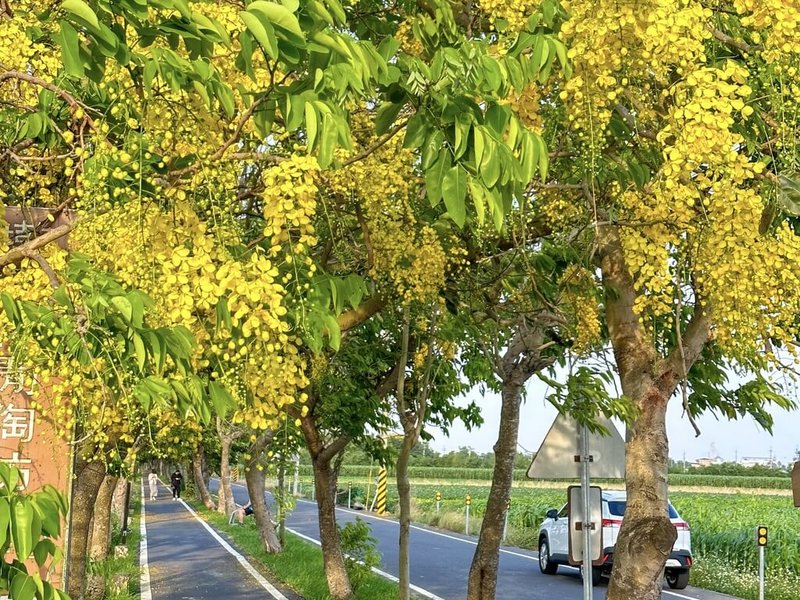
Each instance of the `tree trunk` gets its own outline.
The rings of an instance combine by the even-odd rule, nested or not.
[[[204,450],[201,444],[195,451],[191,463],[193,477],[196,491],[199,498],[204,505],[210,510],[214,510],[214,504],[207,486],[203,471],[204,455]]]
[[[666,409],[668,398],[652,387],[646,397],[638,399],[639,415],[629,431],[626,447],[626,479],[627,501],[625,515],[615,547],[614,558],[615,565],[607,596],[609,600],[620,600],[634,598],[645,600],[658,600],[661,596],[663,580],[663,568],[677,537],[676,529],[669,520],[667,511],[668,499],[667,471],[668,465],[668,443],[665,424]]]
[[[252,505],[257,526],[265,551],[269,554],[276,554],[281,552],[282,548],[272,523],[271,516],[264,497],[265,487],[265,475],[263,470],[257,467],[259,460],[272,437],[271,433],[260,435],[250,449],[250,458],[245,475],[249,497]]]
[[[626,447],[626,476],[627,506],[614,554],[614,567],[607,595],[607,600],[656,600],[661,597],[663,568],[678,534],[668,519],[668,486],[667,482],[668,446],[665,421],[667,404],[677,386],[700,355],[709,335],[710,319],[697,295],[691,320],[683,331],[681,318],[675,320],[677,343],[665,359],[659,354],[645,331],[635,310],[636,294],[634,283],[626,263],[618,231],[614,226],[604,225],[598,228],[598,248],[605,292],[606,320],[623,392],[637,406],[638,414],[628,431]]]
[[[101,561],[107,558],[109,550],[111,538],[111,505],[118,477],[111,475],[106,475],[102,483],[94,505],[94,513],[93,526],[89,551],[89,556],[94,561]]]
[[[490,492],[476,550],[471,565],[468,580],[467,600],[493,600],[495,597],[500,548],[513,478],[513,471],[518,437],[522,384],[515,381],[504,381],[502,392],[502,405],[498,438],[494,447],[495,461]]]
[[[323,554],[325,574],[331,596],[337,600],[344,600],[352,596],[352,589],[346,569],[337,528],[335,510],[336,488],[336,478],[329,461],[322,461],[312,456],[312,463],[315,479],[315,489],[317,498],[321,545]]]
[[[229,433],[223,431],[223,425],[219,419],[217,427],[220,437],[221,450],[220,465],[220,483],[218,493],[217,511],[223,514],[230,514],[235,508],[235,504],[232,493],[231,486],[230,457],[230,450],[233,440],[233,436]]]
[[[396,465],[396,476],[399,498],[399,594],[400,600],[410,600],[410,552],[411,498],[411,487],[408,472],[410,454],[416,442],[416,435],[410,436],[407,432],[403,439]]]
[[[78,454],[75,463],[75,479],[71,504],[68,558],[69,556],[67,592],[73,600],[84,600],[84,591],[86,583],[87,561],[87,552],[90,534],[90,524],[93,514],[95,502],[105,476],[105,466],[99,461],[88,462]]]
[[[112,507],[112,513],[122,522],[123,515],[125,510],[125,504],[128,480],[123,477],[119,477],[113,494]]]

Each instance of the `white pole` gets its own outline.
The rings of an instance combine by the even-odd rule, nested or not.
[[[591,547],[591,535],[590,522],[591,518],[590,499],[589,451],[588,443],[589,437],[588,429],[584,424],[580,429],[581,480],[581,487],[583,502],[582,518],[583,548],[582,562],[583,566],[583,600],[592,600],[592,570]]]
[[[465,531],[465,535],[469,535],[470,529],[470,506],[468,503],[466,506]]]
[[[508,510],[507,510],[505,515],[503,532],[502,539],[502,544],[505,545],[506,543],[507,538],[508,522]]]
[[[759,545],[759,566],[758,570],[759,586],[759,600],[764,600],[765,596],[765,549],[763,545]]]

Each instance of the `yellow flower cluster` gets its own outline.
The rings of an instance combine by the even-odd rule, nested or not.
[[[512,32],[518,32],[525,28],[528,18],[540,7],[540,2],[533,0],[480,0],[480,8],[483,13],[488,16],[490,23],[495,24],[498,18],[506,20],[508,24],[508,30]]]
[[[316,160],[312,157],[294,155],[266,171],[264,175],[263,212],[265,220],[264,235],[271,243],[269,254],[273,259],[283,254],[286,262],[291,264],[295,260],[303,260],[310,272],[314,273],[315,267],[308,255],[309,251],[318,243],[313,220],[316,214],[318,189],[315,179],[318,168]]]
[[[763,59],[768,62],[782,61],[789,54],[800,55],[800,37],[797,33],[800,29],[800,2],[796,0],[734,0],[733,5],[738,14],[742,15],[742,25],[759,32],[753,41],[757,43],[764,39]]]
[[[596,296],[596,283],[591,272],[582,266],[576,265],[570,265],[561,276],[559,284],[562,290],[563,308],[568,317],[567,336],[571,337],[573,341],[572,350],[579,356],[588,354],[596,347],[601,339],[601,330],[599,308]]]
[[[195,359],[198,369],[218,364],[221,368],[211,376],[226,383],[242,408],[249,404],[248,421],[252,426],[264,429],[272,425],[281,407],[296,400],[298,391],[305,386],[304,363],[298,349],[301,341],[292,335],[284,300],[287,292],[279,280],[279,271],[271,259],[258,251],[241,260],[233,258],[219,240],[185,203],[177,202],[174,211],[165,213],[152,206],[143,210],[138,220],[142,227],[131,227],[130,208],[114,211],[77,230],[72,242],[77,249],[98,257],[102,267],[119,274],[128,285],[150,292],[156,303],[156,325],[184,325],[192,331],[198,341]],[[217,306],[221,299],[225,301],[230,317],[230,327],[217,319]]]
[[[567,102],[568,117],[580,132],[603,133],[619,100],[633,82],[640,82],[646,91],[653,75],[660,78],[673,69],[679,74],[693,70],[704,58],[703,41],[710,35],[705,26],[712,13],[697,0],[648,0],[632,3],[620,3],[613,0],[601,0],[593,2],[575,0],[565,4],[571,16],[561,29],[560,36],[569,49],[568,56],[574,65],[574,76],[564,84],[560,97]],[[639,120],[645,119],[647,114],[638,114]],[[640,112],[647,113],[643,106]]]
[[[535,82],[531,82],[526,88],[518,92],[511,91],[507,99],[510,106],[522,123],[527,129],[541,134],[543,125],[542,117],[540,113],[540,109],[541,95],[539,89],[539,84]]]

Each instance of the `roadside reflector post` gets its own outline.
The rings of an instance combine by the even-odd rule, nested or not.
[[[511,503],[511,499],[509,498],[506,503],[506,508],[505,512],[504,525],[502,539],[502,544],[505,544],[507,539],[508,524],[510,507]]]
[[[352,498],[352,482],[348,482],[348,500],[347,504],[349,510],[352,506],[351,502]]]
[[[381,466],[378,476],[378,480],[376,494],[376,513],[381,516],[385,514],[387,509],[387,469],[383,466]]]
[[[765,596],[765,548],[768,543],[768,527],[761,525],[757,527],[756,534],[756,539],[758,548],[759,562],[758,572],[759,584],[759,600],[764,600]]]
[[[471,496],[467,495],[465,498],[465,534],[468,535],[470,534],[470,516]]]
[[[792,481],[793,499],[795,507],[800,507],[800,460],[794,463],[791,476]]]
[[[436,514],[438,515],[440,511],[441,493],[442,492],[436,491],[435,495],[436,505]]]

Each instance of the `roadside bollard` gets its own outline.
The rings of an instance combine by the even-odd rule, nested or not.
[[[470,516],[471,496],[467,495],[465,499],[465,534],[468,535],[470,534]]]
[[[436,491],[435,495],[436,505],[436,514],[438,515],[440,511],[441,493],[442,492]]]
[[[348,501],[347,505],[349,510],[351,508],[352,490],[352,483],[348,481]]]

